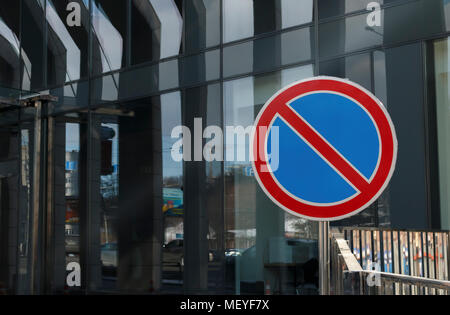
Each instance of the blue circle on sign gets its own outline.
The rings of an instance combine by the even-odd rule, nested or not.
[[[364,177],[369,181],[376,172],[380,155],[380,138],[374,122],[365,110],[353,100],[338,94],[327,92],[320,92],[304,96],[291,102],[289,106],[310,125]],[[269,164],[275,179],[286,191],[295,197],[304,201],[317,204],[332,204],[344,201],[358,193],[354,186],[344,178],[328,163],[297,133],[279,116],[274,119],[267,141],[267,151],[270,157]],[[276,142],[272,143],[273,127],[278,127],[278,148],[275,148]],[[279,155],[271,154],[273,149],[278,149]]]

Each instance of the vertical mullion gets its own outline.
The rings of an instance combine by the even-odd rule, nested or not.
[[[319,43],[319,26],[318,1],[320,0],[314,0],[313,8],[314,14],[314,56],[315,62],[314,73],[316,76],[320,75],[320,64]]]
[[[43,19],[43,26],[42,24],[43,30],[43,72],[42,77],[43,83],[42,87],[45,89],[48,85],[48,73],[47,75],[48,67],[48,39],[47,14],[46,16],[47,10],[47,0],[41,0],[45,3],[43,3],[44,8]]]

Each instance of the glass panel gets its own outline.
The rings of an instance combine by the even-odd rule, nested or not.
[[[91,87],[90,91],[91,95],[91,104],[95,105],[106,102],[114,101],[118,100],[119,96],[119,79],[122,74],[115,73],[117,74],[106,75],[102,77],[91,79]],[[140,80],[141,84],[148,83]],[[139,69],[141,72],[146,70],[144,69]],[[123,75],[126,76],[126,74]]]
[[[172,136],[172,130],[176,127],[182,125],[182,116],[181,95],[179,91],[161,96],[161,115],[162,153],[162,169],[163,215],[163,232],[164,234],[162,254],[162,281],[163,289],[170,289],[170,287],[176,287],[179,291],[183,285],[183,276],[185,264],[184,253],[184,223],[185,207],[183,183],[184,178],[183,161],[175,161],[172,157],[172,148],[176,141]]]
[[[187,53],[210,47],[215,46],[220,44],[220,0],[192,0],[188,1],[185,1],[185,49]]]
[[[89,8],[84,5],[84,1],[74,1],[81,7],[81,26],[67,24],[68,14],[66,2],[55,0],[47,0],[46,13],[48,37],[48,45],[47,81],[50,86],[59,85],[71,81],[75,81],[87,76],[88,72],[88,42]]]
[[[325,75],[338,77],[343,78],[347,78],[354,82],[358,83],[367,89],[372,91],[372,70],[374,66],[372,64],[371,57],[372,53],[366,53],[333,60],[332,61],[322,62],[320,65],[320,74]]]
[[[319,19],[323,19],[331,17],[343,15],[348,14],[359,11],[363,11],[367,10],[369,3],[377,2],[381,6],[385,5],[394,4],[397,2],[404,1],[406,2],[408,0],[379,0],[375,1],[371,0],[322,0],[318,1],[319,9]]]
[[[44,76],[45,72],[44,65],[44,26],[44,14],[45,0],[24,0],[22,3],[22,28],[21,32],[22,48],[22,63],[23,75],[21,88],[25,90],[38,90],[45,87]]]
[[[375,47],[416,40],[438,34],[442,34],[447,30],[448,14],[444,14],[447,7],[443,0],[415,0],[384,8],[380,12],[381,21],[380,26],[369,26],[368,22],[369,10],[364,13],[324,23],[320,23],[319,30],[319,41],[321,49],[320,54],[321,58],[325,58],[334,56],[349,52]],[[335,3],[328,8],[342,8],[342,1],[333,1]],[[325,1],[327,3],[332,1]]]
[[[20,58],[20,44],[19,39],[20,33],[20,2],[16,1],[12,2],[7,0],[0,0],[0,40],[0,84],[7,87],[20,88],[20,74],[21,74],[19,58]]]
[[[450,150],[450,100],[450,80],[449,76],[450,70],[450,38],[445,39],[434,42],[434,60],[435,64],[434,68],[435,78],[436,108],[436,113],[438,137],[439,167],[440,198],[441,224],[442,229],[450,229],[450,166],[449,162]]]
[[[357,15],[331,22],[319,24],[319,34],[320,56],[322,59],[365,48],[380,46],[383,44],[383,25],[380,27],[376,27],[376,30],[368,27],[367,24],[367,15]]]
[[[281,66],[312,60],[314,43],[313,29],[308,27],[303,29],[293,31],[274,36],[230,46],[224,48],[224,77],[254,72],[270,71]]]
[[[133,0],[131,6],[131,64],[138,64],[147,61],[157,60],[177,55],[180,53],[183,27],[183,23],[181,1],[169,0]]]
[[[171,290],[180,290],[183,278],[181,271],[184,265],[182,260],[184,251],[181,239],[183,239],[183,193],[181,183],[183,179],[181,164],[172,164],[170,160],[170,151],[165,150],[172,140],[167,138],[167,131],[180,123],[181,97],[179,91],[171,94],[138,100],[115,107],[104,107],[97,109],[92,122],[93,159],[91,191],[92,198],[89,228],[91,232],[90,249],[92,253],[89,258],[90,288],[125,292],[146,293],[159,292],[168,284]],[[167,246],[163,247],[165,239],[179,241],[170,245],[173,263],[168,271],[163,263]],[[173,215],[169,218],[163,214],[170,210]]]
[[[182,58],[182,84],[186,86],[187,85],[218,79],[220,76],[220,50],[216,50],[212,51],[209,51],[203,54]]]
[[[264,1],[242,0],[223,0],[223,22],[224,42],[226,43],[245,38],[252,37],[267,32],[288,28],[294,26],[312,22],[313,10],[313,0],[306,0],[302,1],[294,0],[268,0]]]
[[[73,122],[69,123],[62,120],[55,123],[55,156],[55,197],[57,201],[55,204],[55,223],[56,238],[55,247],[57,272],[72,263],[83,264],[82,258],[84,249],[82,246],[85,236],[82,232],[82,220],[85,215],[85,205],[82,181],[86,166],[82,156],[86,151],[86,142],[81,140],[86,131],[86,127],[77,122],[76,115],[73,116]],[[61,264],[59,255],[62,250],[58,231],[64,228],[64,245],[65,259],[64,264]],[[64,275],[58,275],[55,279],[55,287],[60,290],[64,287],[65,281],[60,280],[66,278],[69,272]],[[79,291],[81,287],[68,287],[69,292]],[[64,188],[65,192],[62,192],[61,183],[64,183]],[[60,195],[64,195],[64,200],[60,200]],[[61,213],[66,214],[62,219]],[[64,150],[58,150],[64,147]]]
[[[126,64],[127,24],[127,0],[109,1],[111,0],[92,0],[92,27],[93,37],[92,48],[93,74],[99,74],[120,69]],[[85,6],[88,6],[88,1],[84,1]]]
[[[19,151],[18,153],[20,135],[17,128],[1,128],[0,131],[0,224],[0,294],[15,294],[18,284],[18,278],[16,272],[16,267],[18,260],[19,255],[27,253],[18,253],[19,245],[17,236],[19,232],[22,240],[24,230],[19,227],[17,219],[18,208],[17,199],[18,201],[17,189],[20,179],[18,165]],[[28,271],[22,270],[22,274]]]
[[[269,291],[275,294],[317,294],[317,233],[318,225],[288,214],[274,205],[264,194],[255,180],[249,159],[248,144],[248,134],[243,138],[227,132],[225,138],[225,151],[227,158],[225,165],[225,243],[228,266],[227,280],[237,294],[262,294]],[[279,72],[266,76],[244,78],[224,83],[224,97],[225,125],[232,130],[239,126],[244,129],[252,126],[255,118],[261,108],[270,96],[282,87],[290,83],[313,75],[313,67],[309,65]]]
[[[181,59],[171,60],[149,66],[133,68],[119,73],[109,74],[98,78],[94,78],[91,82],[91,99],[93,105],[120,100],[128,100],[140,97],[146,97],[151,94],[156,92],[179,87],[180,83],[184,86],[197,84],[219,79],[220,75],[220,50],[214,50],[196,55],[185,57]]]

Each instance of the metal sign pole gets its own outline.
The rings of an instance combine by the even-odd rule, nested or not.
[[[330,275],[329,263],[330,261],[329,233],[329,222],[321,221],[319,224],[319,237],[318,241],[319,245],[319,289],[320,295],[329,295]]]

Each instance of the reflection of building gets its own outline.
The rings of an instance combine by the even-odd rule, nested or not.
[[[257,186],[250,161],[183,162],[172,160],[173,128],[184,125],[195,134],[196,118],[202,118],[203,126],[251,126],[264,103],[279,89],[298,80],[315,75],[327,75],[350,79],[370,90],[385,104],[394,120],[401,148],[396,173],[388,189],[375,203],[359,215],[333,225],[445,230],[450,229],[449,104],[449,3],[441,0],[382,1],[382,27],[367,27],[366,1],[322,0],[185,0],[77,0],[81,8],[81,27],[66,27],[66,2],[57,0],[0,1],[0,100],[43,90],[59,97],[58,101],[43,105],[42,137],[35,133],[35,108],[0,107],[0,284],[11,293],[59,293],[64,291],[66,262],[79,261],[83,271],[82,292],[157,293],[261,293],[269,283],[273,293],[298,293],[305,284],[315,290],[317,224],[294,217],[278,209]],[[249,147],[224,139],[225,154],[234,148],[246,153]],[[167,245],[173,239],[176,244],[171,265],[162,263],[170,251]],[[204,144],[191,141],[191,154]],[[367,259],[367,245],[358,255]],[[41,148],[34,142],[41,139]]]

